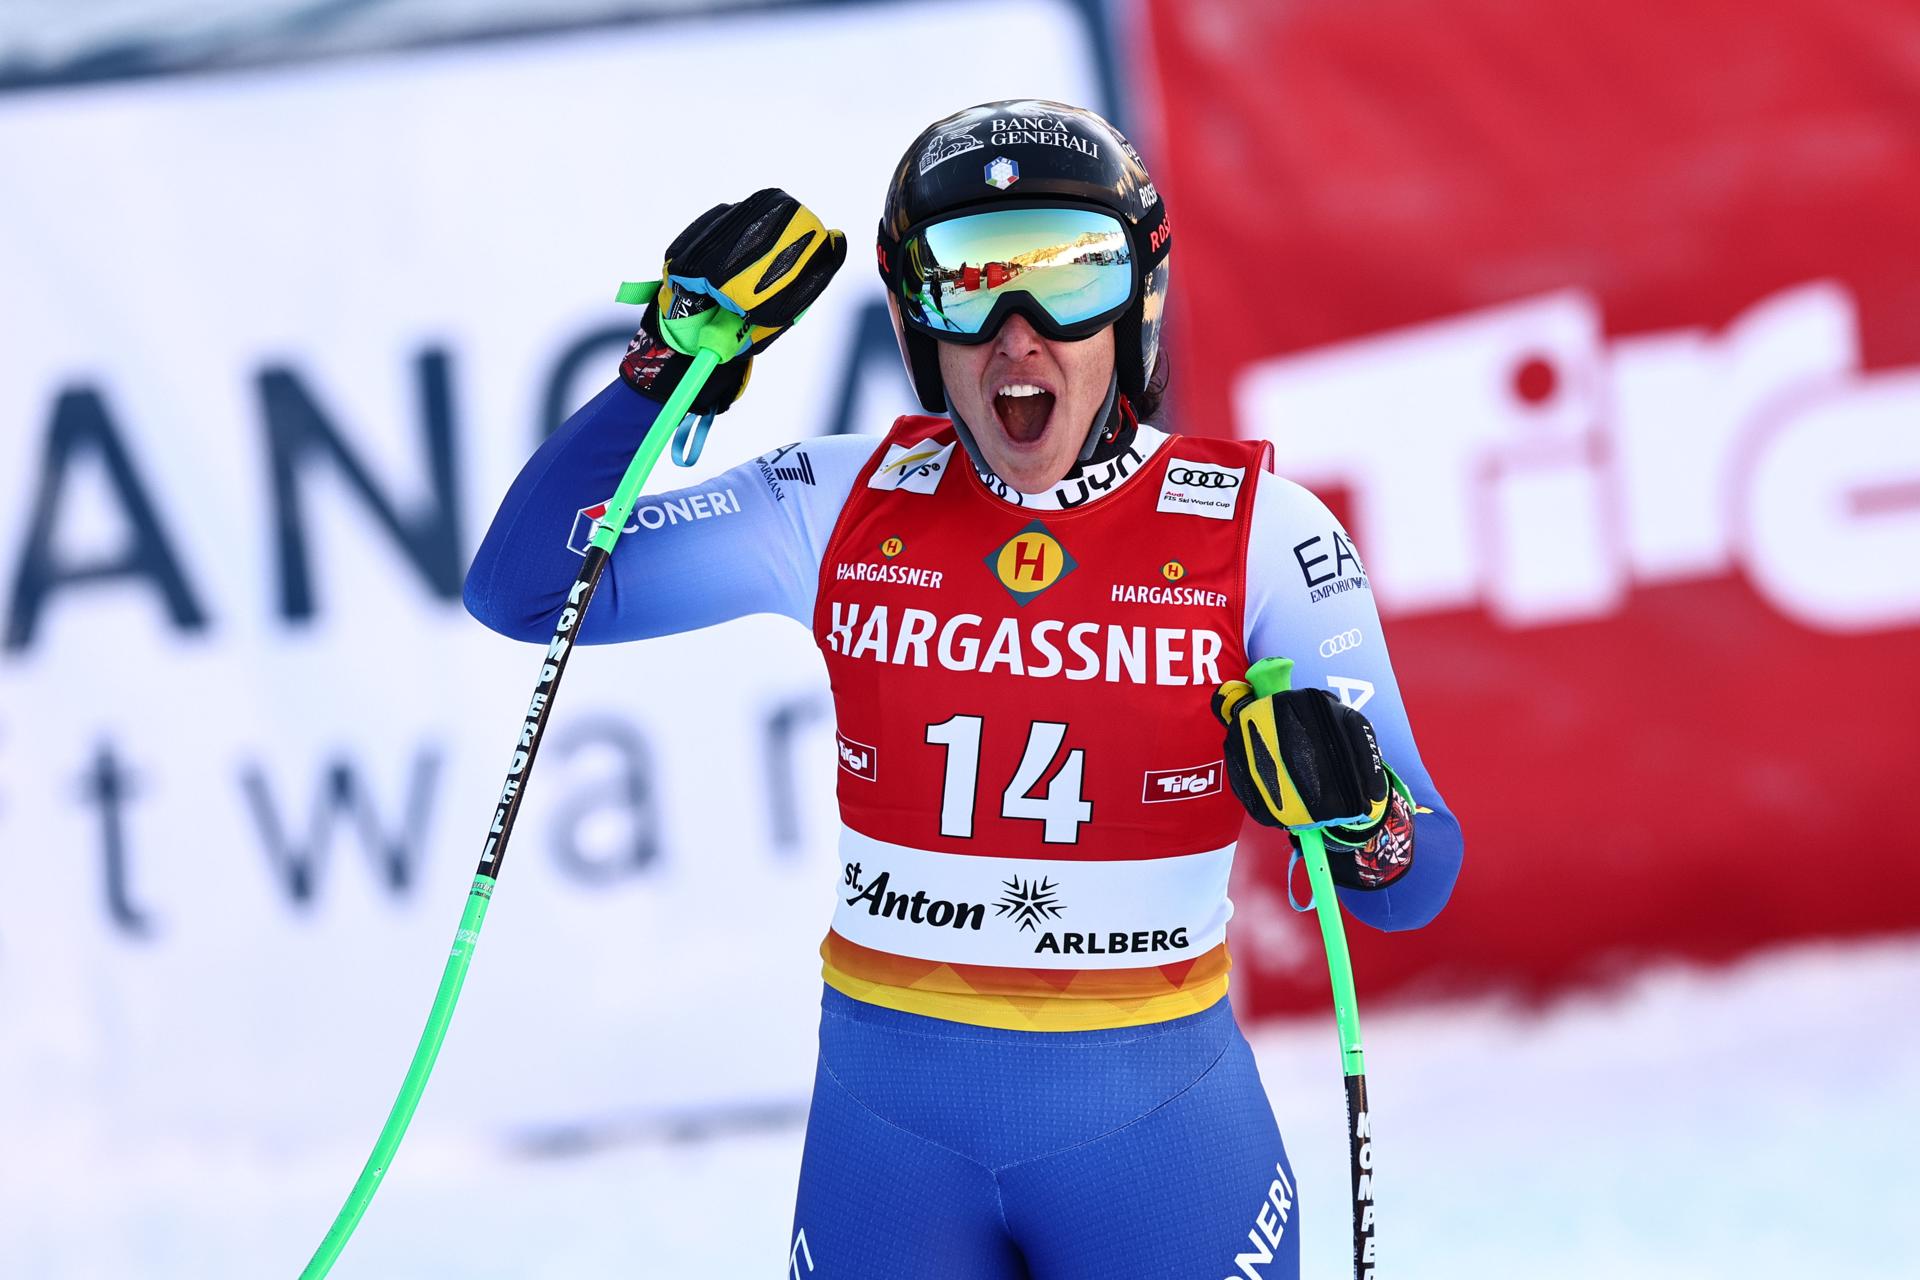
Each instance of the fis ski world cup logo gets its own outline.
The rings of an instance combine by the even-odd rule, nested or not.
[[[1039,520],[1034,520],[987,556],[984,562],[1000,583],[1022,607],[1078,567],[1077,562]]]
[[[879,490],[933,494],[949,469],[956,442],[950,441],[944,445],[924,441],[913,445],[889,444],[886,456],[868,480],[868,487]]]
[[[998,156],[985,165],[985,182],[1003,191],[1007,190],[1019,180],[1019,167],[1016,161],[1004,156]]]
[[[1163,482],[1156,506],[1156,511],[1185,513],[1212,519],[1227,520],[1233,518],[1245,476],[1245,468],[1232,468],[1199,461],[1174,458],[1171,462]]]

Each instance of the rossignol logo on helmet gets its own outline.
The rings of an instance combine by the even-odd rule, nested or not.
[[[939,133],[929,140],[919,159],[917,172],[923,176],[938,165],[965,153],[983,148],[985,144],[972,135],[972,125],[963,128]]]
[[[1156,505],[1156,511],[1190,514],[1213,519],[1231,519],[1235,513],[1245,474],[1245,468],[1231,468],[1204,462],[1176,459],[1170,461]]]
[[[885,458],[869,478],[867,487],[884,491],[893,490],[926,494],[933,494],[949,469],[956,442],[939,445],[928,440],[914,445],[889,444]]]
[[[1148,238],[1149,252],[1158,253],[1162,247],[1169,243],[1171,236],[1170,222],[1163,212],[1162,217],[1155,227],[1149,233]]]

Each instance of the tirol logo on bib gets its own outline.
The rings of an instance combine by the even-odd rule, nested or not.
[[[841,768],[857,777],[870,781],[877,781],[876,749],[869,745],[856,741],[843,734],[836,733],[837,745]]]
[[[1244,482],[1245,469],[1174,458],[1169,461],[1156,506],[1156,511],[1185,513],[1220,520],[1230,520],[1234,515]]]

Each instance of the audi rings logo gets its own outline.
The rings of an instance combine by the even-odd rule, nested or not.
[[[1322,641],[1319,647],[1320,656],[1329,658],[1359,647],[1363,641],[1362,631],[1356,629],[1351,629]]]
[[[1225,489],[1237,487],[1241,482],[1239,475],[1218,471],[1203,471],[1177,467],[1169,470],[1168,481],[1173,484],[1201,488],[1216,488]]]

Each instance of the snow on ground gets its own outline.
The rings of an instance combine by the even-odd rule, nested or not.
[[[1377,1158],[1382,1277],[1629,1277],[1908,1276],[1919,1253],[1920,1031],[1912,1017],[1920,981],[1920,940],[1780,951],[1723,971],[1665,970],[1531,1014],[1492,1004],[1376,1015],[1365,1019]],[[632,1123],[569,1155],[529,1155],[496,1133],[468,1145],[408,1144],[335,1274],[342,1277],[772,1277],[781,1274],[800,1135],[791,1100],[778,1100],[731,1132],[685,1142]],[[110,1163],[78,1159],[56,1142],[25,1148],[0,1140],[0,1274],[51,1280],[85,1277],[292,1277],[343,1196],[375,1127],[328,1147],[279,1155],[190,1149],[123,1152]],[[1346,1275],[1346,1145],[1331,1015],[1259,1030],[1254,1039],[1302,1187],[1306,1277]]]

